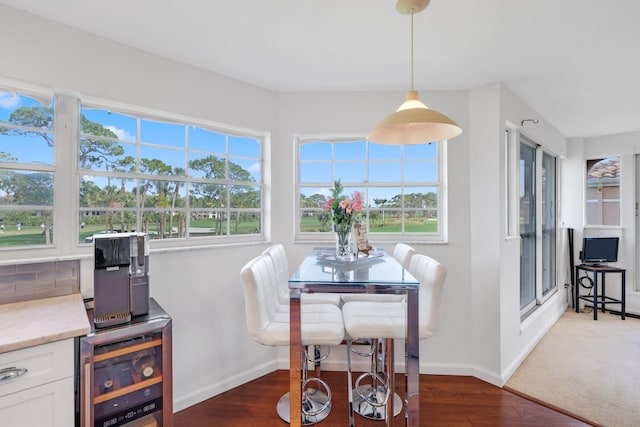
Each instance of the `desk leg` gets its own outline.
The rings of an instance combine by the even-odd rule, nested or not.
[[[407,323],[406,355],[406,370],[407,374],[406,383],[406,397],[407,415],[406,426],[419,427],[420,423],[419,394],[419,332],[418,328],[419,322],[419,300],[418,289],[408,291],[407,300]]]
[[[302,379],[301,375],[302,355],[301,330],[300,291],[292,289],[290,292],[290,426],[295,427],[301,427],[302,421],[301,409],[302,407]]]
[[[603,273],[601,273],[602,282],[601,286],[602,290],[602,296],[601,309],[602,313],[605,313],[606,306],[605,301],[606,303],[606,275],[603,271]]]
[[[593,277],[594,277],[593,282],[593,319],[597,321],[598,303],[598,276],[597,272],[594,272]]]
[[[573,284],[574,288],[574,301],[575,313],[579,313],[579,283],[579,274],[580,270],[576,265],[575,270],[575,283]]]
[[[626,299],[626,286],[625,281],[626,271],[622,271],[621,274],[621,317],[623,321],[625,319]]]

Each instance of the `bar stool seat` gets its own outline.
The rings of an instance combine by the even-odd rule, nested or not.
[[[331,304],[305,304],[301,311],[302,345],[338,345],[342,342],[344,335],[344,327],[342,315],[339,308]],[[253,339],[261,344],[271,346],[289,346],[289,329],[290,321],[289,306],[281,306],[274,312],[272,317],[262,330],[251,334]],[[250,317],[251,313],[246,315]]]
[[[406,302],[385,302],[356,301],[345,303],[342,308],[345,327],[349,337],[365,338],[369,337],[402,339],[406,338],[407,318],[407,311]],[[419,290],[419,336],[421,340],[431,337],[436,331],[439,325],[444,282],[446,278],[447,270],[445,266],[426,255],[417,254],[412,257],[409,270],[421,284]]]

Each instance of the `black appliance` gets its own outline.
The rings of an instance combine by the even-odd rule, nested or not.
[[[97,328],[101,328],[130,322],[132,316],[141,315],[148,313],[149,307],[149,257],[148,236],[143,233],[113,233],[94,236],[94,324]]]
[[[618,258],[619,237],[585,237],[583,240],[583,245],[582,250],[580,253],[580,259],[583,263],[588,264],[610,263],[617,262]]]

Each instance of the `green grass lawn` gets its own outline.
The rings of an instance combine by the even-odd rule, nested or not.
[[[45,236],[42,232],[40,226],[35,226],[27,227],[23,226],[20,232],[16,231],[15,226],[11,226],[0,232],[0,247],[35,245],[41,245],[45,244]]]
[[[40,226],[23,226],[21,232],[17,232],[15,226],[8,226],[4,232],[0,231],[0,247],[11,247],[33,245],[45,245],[45,239]],[[405,222],[405,233],[428,233],[437,232],[437,220],[418,220]],[[192,237],[200,237],[215,236],[216,221],[212,219],[198,219],[190,222],[190,227],[198,229],[202,231],[192,233]],[[233,222],[231,226],[231,235],[254,234],[258,232],[259,224],[257,220],[239,222],[237,231]],[[303,232],[312,232],[329,231],[323,228],[316,217],[303,217],[301,227]],[[401,231],[401,226],[399,222],[393,222],[389,221],[383,225],[370,225],[369,232],[397,233]],[[84,243],[86,238],[104,230],[104,224],[88,224],[79,232],[79,242]],[[157,233],[156,224],[150,224],[149,234]]]
[[[425,220],[405,220],[405,232],[410,233],[433,233],[438,231],[438,224],[437,220],[423,219]],[[382,232],[387,233],[397,233],[401,232],[401,225],[399,221],[395,220],[391,221],[387,221],[384,225],[370,224],[369,229],[370,233]],[[322,227],[317,217],[303,217],[301,220],[301,231],[306,232],[330,231],[327,229]]]

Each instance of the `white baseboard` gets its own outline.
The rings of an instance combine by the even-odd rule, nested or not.
[[[269,361],[271,362],[256,366],[252,369],[245,371],[238,375],[232,376],[224,379],[207,387],[196,390],[183,396],[174,396],[173,405],[174,413],[182,410],[222,393],[265,375],[279,369],[277,361]]]

